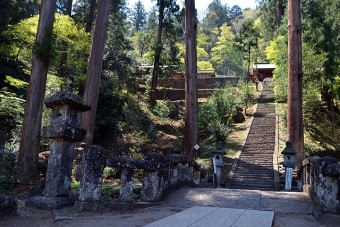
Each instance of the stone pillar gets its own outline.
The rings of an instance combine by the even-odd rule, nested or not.
[[[179,181],[182,182],[187,182],[188,180],[188,163],[180,163],[178,164],[179,174]]]
[[[149,170],[144,170],[144,175],[143,180],[142,191],[141,195],[142,201],[157,201],[161,199],[162,193],[162,178],[160,174],[159,170],[155,171]]]
[[[194,174],[193,183],[198,186],[200,185],[201,173],[198,169],[197,171],[194,171]]]
[[[77,211],[90,210],[96,210],[99,204],[101,198],[102,188],[102,175],[105,164],[106,158],[104,149],[95,145],[91,145],[93,146],[85,147],[82,162],[83,164],[79,198],[76,203],[75,207]]]
[[[73,158],[75,143],[82,141],[85,137],[86,131],[80,128],[80,116],[81,112],[87,111],[91,108],[83,103],[80,98],[76,96],[70,91],[62,91],[50,97],[45,100],[46,107],[51,108],[52,112],[51,118],[49,126],[43,128],[43,137],[51,139],[50,146],[50,152],[47,171],[44,195],[48,197],[68,197],[70,189],[72,170]]]
[[[133,175],[133,169],[128,168],[124,168],[123,170],[122,168],[121,179],[120,195],[119,199],[122,201],[128,202],[132,202],[133,200],[133,180],[134,182]]]
[[[81,146],[86,144],[84,142],[80,147],[75,148],[74,161],[73,166],[73,170],[72,174],[74,178],[76,181],[80,181],[82,174],[82,160],[84,148],[84,146]]]
[[[191,165],[190,164],[188,171],[188,182],[192,183],[194,178],[194,167]]]
[[[173,185],[177,184],[179,179],[179,168],[178,163],[176,163],[172,165],[171,172],[170,184]]]
[[[142,187],[141,197],[142,201],[157,201],[161,199],[163,191],[163,180],[162,173],[164,161],[164,156],[158,153],[154,152],[151,152],[146,155],[145,159],[152,162],[156,163],[158,167],[157,169],[144,169],[144,173]]]
[[[340,203],[339,196],[340,192],[339,179],[339,175],[335,174],[333,177],[327,175],[327,170],[331,170],[330,166],[334,165],[334,171],[336,168],[336,166],[339,166],[339,162],[337,159],[329,157],[324,157],[319,160],[315,169],[316,174],[314,178],[315,186],[314,190],[315,200],[316,205],[319,211],[323,213],[340,213]]]

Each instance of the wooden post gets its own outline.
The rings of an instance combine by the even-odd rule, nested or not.
[[[195,4],[195,0],[185,0],[185,28],[186,50],[186,55],[185,62],[186,60],[185,89],[185,123],[184,146],[184,151],[186,155],[190,156],[194,156],[194,147],[198,140],[197,117],[197,88],[196,84],[197,76],[197,49],[196,51],[197,43],[197,25]]]
[[[296,158],[296,164],[298,168],[301,165],[302,161],[305,157],[304,150],[304,137],[302,107],[302,78],[303,74],[302,67],[302,54],[301,31],[302,33],[301,24],[301,19],[300,0],[288,0],[288,69],[288,102],[287,125],[287,134],[288,140],[293,142],[294,149],[297,153]]]

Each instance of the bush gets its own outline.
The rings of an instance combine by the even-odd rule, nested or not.
[[[229,134],[231,130],[231,126],[233,122],[232,117],[236,112],[236,105],[234,93],[234,88],[229,85],[224,89],[219,91],[215,91],[208,99],[206,103],[202,104],[199,110],[199,128],[200,134],[206,137],[212,136],[217,142],[219,141],[224,142]]]
[[[170,109],[165,101],[157,101],[156,105],[153,110],[153,111],[156,115],[162,119],[166,119],[169,118],[170,110]]]
[[[103,178],[107,179],[109,178],[113,178],[115,179],[120,178],[121,170],[120,168],[105,167],[103,171]]]
[[[250,105],[254,103],[255,97],[255,88],[252,82],[246,81],[242,79],[238,81],[238,102],[240,106],[244,107],[245,111],[245,115],[248,107],[248,105]]]
[[[18,145],[15,141],[5,146],[3,160],[3,164],[0,177],[0,192],[3,191],[11,189],[16,181],[15,175],[16,171],[16,163],[18,151]]]
[[[119,130],[119,122],[125,118],[124,112],[125,105],[127,102],[127,98],[126,94],[122,93],[117,89],[115,87],[114,81],[110,78],[103,78],[102,81],[99,94],[98,103],[98,107],[96,116],[95,139],[109,135],[116,134]]]

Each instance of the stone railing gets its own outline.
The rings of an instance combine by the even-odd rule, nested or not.
[[[308,193],[315,205],[319,212],[326,213],[333,213],[340,214],[340,165],[338,160],[334,158],[328,157],[321,158],[316,156],[307,158],[303,162],[303,187],[304,191]]]
[[[159,201],[171,191],[181,186],[188,185],[199,186],[201,179],[204,179],[204,170],[191,158],[181,155],[163,155],[156,153],[149,153],[144,160],[118,157],[109,157],[105,158],[105,150],[97,146],[92,146],[84,148],[82,173],[79,198],[75,206],[78,211],[87,210],[93,210],[100,204],[102,183],[102,173],[105,166],[117,168],[118,167],[122,169],[121,176],[120,193],[119,200],[126,202],[133,202],[134,198],[133,189],[133,181],[135,176],[135,172],[143,170],[143,174],[141,194],[141,201],[148,202]]]

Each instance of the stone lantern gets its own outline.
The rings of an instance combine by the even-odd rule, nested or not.
[[[284,159],[283,166],[286,167],[293,168],[295,163],[295,157],[297,152],[294,150],[293,145],[291,141],[286,141],[286,146],[282,152],[280,153],[284,155]]]
[[[213,152],[213,158],[212,158],[214,173],[214,185],[215,187],[219,187],[220,183],[221,176],[221,172],[223,163],[223,156],[221,151],[219,150]]]
[[[44,195],[48,197],[68,197],[71,183],[72,167],[74,150],[76,142],[81,142],[85,138],[86,130],[80,128],[80,116],[82,112],[90,110],[90,106],[86,105],[79,97],[74,95],[70,90],[66,89],[54,95],[53,95],[45,100],[46,107],[51,108],[52,112],[50,121],[50,125],[43,128],[43,136],[50,139],[50,152],[47,171]]]
[[[289,191],[291,190],[292,180],[292,169],[294,166],[295,162],[295,158],[296,152],[293,147],[293,145],[291,141],[286,141],[286,145],[285,149],[280,153],[284,155],[284,160],[283,165],[285,168],[285,190]]]

